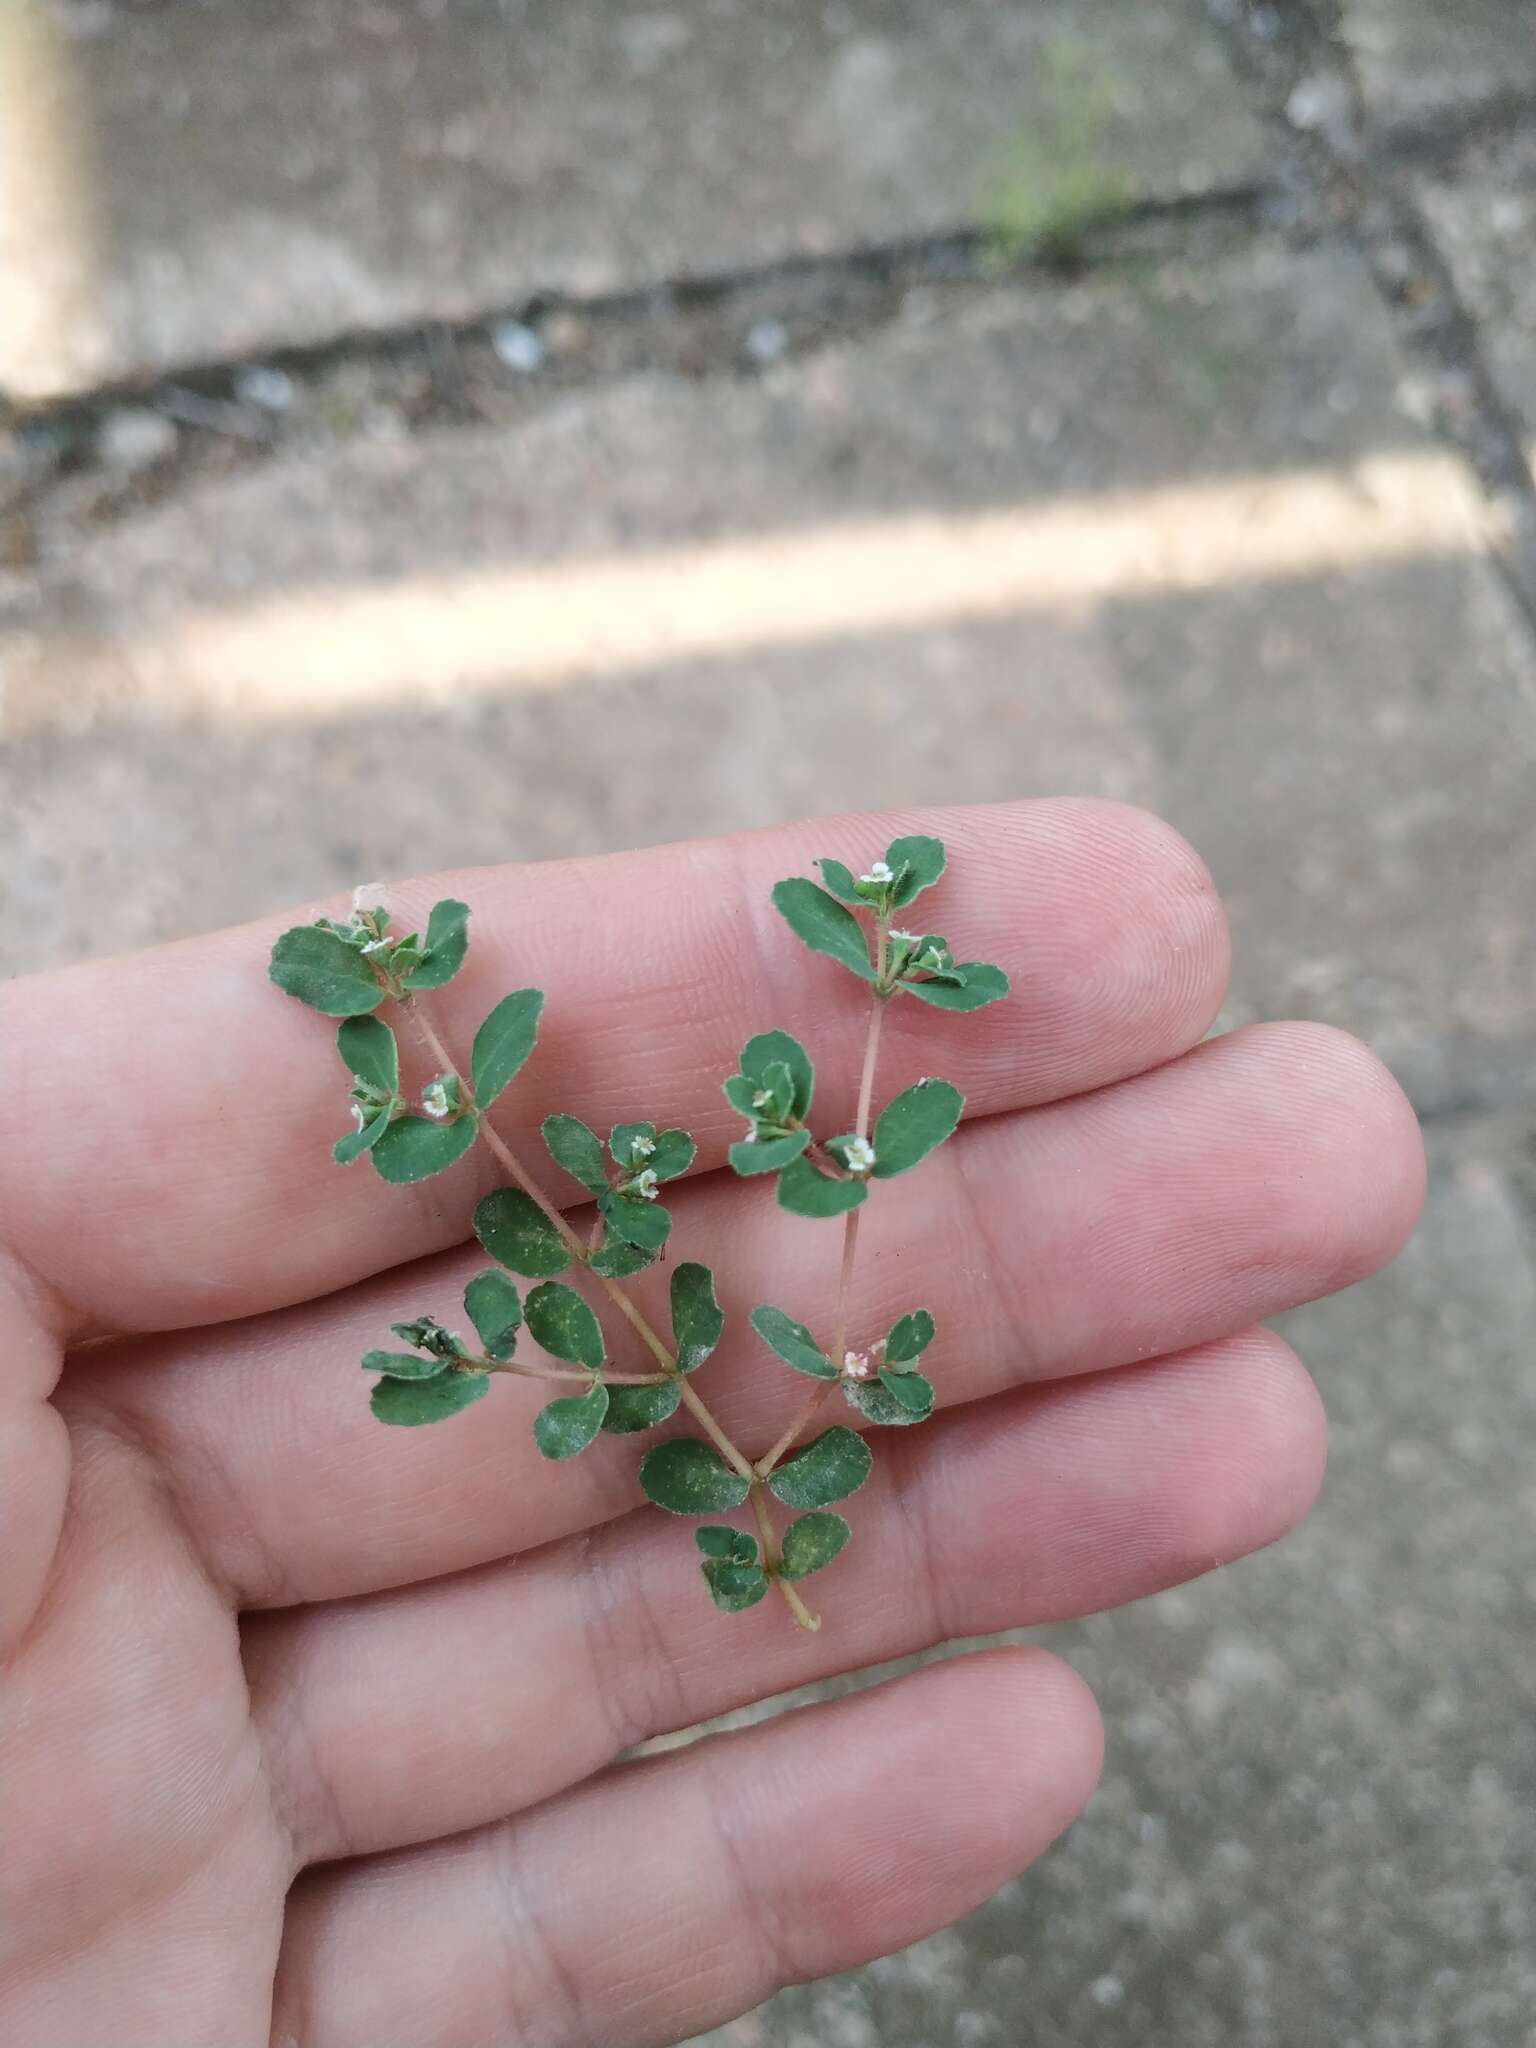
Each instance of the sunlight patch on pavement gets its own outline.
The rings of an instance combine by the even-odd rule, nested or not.
[[[109,341],[99,290],[99,236],[88,118],[80,102],[65,32],[38,0],[0,0],[0,355],[0,388],[13,397],[39,400],[91,385],[109,362]]]
[[[1180,483],[1137,492],[1053,500],[965,514],[893,514],[753,536],[530,566],[425,571],[390,584],[315,585],[189,613],[113,644],[112,710],[207,717],[230,723],[294,722],[368,710],[542,691],[577,682],[640,677],[666,667],[874,635],[1039,617],[1069,620],[1106,604],[1321,576],[1477,551],[1486,544],[1488,515],[1453,455],[1420,451],[1381,454],[1353,465]],[[12,662],[2,721],[13,731],[59,721],[57,658],[50,690],[23,654]]]

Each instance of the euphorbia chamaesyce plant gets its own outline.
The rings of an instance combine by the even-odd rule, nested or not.
[[[287,993],[340,1022],[336,1048],[349,1075],[353,1128],[332,1147],[339,1165],[367,1158],[385,1181],[415,1183],[447,1169],[480,1139],[509,1180],[477,1204],[473,1231],[495,1264],[469,1281],[463,1303],[473,1342],[424,1315],[392,1325],[395,1346],[368,1350],[372,1411],[386,1425],[442,1422],[481,1401],[496,1374],[571,1383],[533,1418],[536,1447],[552,1461],[577,1457],[601,1434],[642,1435],[684,1410],[699,1433],[672,1435],[641,1457],[640,1484],[653,1503],[679,1516],[711,1518],[749,1509],[757,1532],[707,1518],[695,1534],[710,1597],[726,1613],[755,1606],[775,1583],[800,1627],[818,1627],[797,1585],[835,1560],[852,1533],[834,1507],[865,1483],[874,1457],[864,1434],[837,1423],[809,1435],[836,1392],[870,1425],[912,1427],[933,1413],[936,1391],[921,1367],[936,1328],[926,1308],[910,1308],[878,1339],[847,1326],[862,1209],[877,1183],[914,1169],[956,1130],[964,1099],[948,1081],[925,1077],[875,1111],[876,1072],[884,1011],[898,997],[952,1011],[976,1010],[1008,994],[1005,974],[986,963],[956,963],[944,938],[893,923],[944,875],[945,851],[936,838],[899,837],[860,875],[834,858],[819,861],[824,886],[796,877],[776,885],[772,902],[795,935],[869,986],[870,1008],[853,1130],[819,1134],[813,1116],[816,1071],[809,1051],[785,1031],[769,1029],[749,1039],[723,1093],[748,1126],[728,1156],[739,1176],[775,1176],[778,1204],[808,1219],[842,1219],[843,1248],[834,1319],[821,1337],[776,1304],[755,1307],[749,1322],[769,1353],[816,1384],[776,1440],[755,1457],[731,1440],[700,1393],[696,1378],[719,1344],[725,1322],[709,1267],[686,1260],[671,1270],[669,1333],[655,1328],[625,1284],[664,1255],[672,1227],[662,1190],[691,1167],[697,1149],[689,1133],[640,1120],[615,1126],[606,1141],[573,1115],[550,1114],[541,1127],[551,1160],[592,1198],[591,1228],[579,1231],[546,1195],[490,1122],[489,1111],[534,1052],[545,996],[530,988],[503,997],[475,1032],[466,1074],[445,1049],[420,1000],[452,979],[466,959],[469,911],[462,902],[438,902],[423,933],[391,937],[383,890],[358,890],[351,919],[291,928],[274,945],[270,976]],[[399,1047],[385,1008],[409,1022],[437,1069],[412,1100],[402,1086]],[[565,1276],[584,1275],[622,1317],[633,1356],[616,1362],[595,1306]],[[517,1355],[524,1335],[541,1355]],[[781,1529],[774,1503],[794,1512]]]

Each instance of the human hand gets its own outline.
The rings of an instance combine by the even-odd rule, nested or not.
[[[823,1632],[799,1634],[774,1602],[725,1619],[703,1597],[691,1544],[640,1499],[632,1446],[602,1440],[574,1467],[543,1464],[528,1437],[539,1386],[506,1384],[465,1423],[399,1432],[374,1423],[356,1361],[393,1316],[456,1297],[481,1255],[454,1242],[491,1165],[478,1151],[441,1180],[404,1189],[336,1168],[315,1138],[342,1099],[327,1027],[264,981],[276,920],[141,956],[14,983],[0,995],[0,1840],[0,2037],[33,2048],[479,2048],[675,2042],[798,1980],[848,1968],[954,1920],[1040,1852],[1089,1797],[1101,1750],[1093,1700],[1065,1665],[1035,1650],[984,1651],[735,1735],[619,1766],[630,1745],[788,1688],[956,1637],[1086,1614],[1178,1582],[1274,1539],[1306,1512],[1322,1475],[1324,1422],[1304,1369],[1257,1320],[1358,1279],[1394,1255],[1418,1214],[1423,1162],[1412,1112],[1371,1054],[1323,1026],[1260,1026],[1200,1045],[1226,987],[1226,928],[1208,876],[1168,827],[1119,806],[1059,801],[876,819],[411,885],[395,893],[403,913],[461,892],[478,913],[470,966],[433,1004],[451,1044],[507,986],[535,982],[550,994],[541,1055],[495,1113],[524,1137],[555,1104],[602,1126],[643,1109],[701,1137],[700,1169],[674,1200],[678,1253],[716,1266],[728,1321],[710,1400],[740,1440],[768,1439],[799,1399],[747,1332],[746,1310],[794,1273],[797,1308],[836,1287],[837,1239],[717,1169],[738,1126],[718,1094],[746,1033],[772,1023],[815,1042],[827,1098],[849,1106],[864,1002],[765,911],[768,884],[831,848],[935,830],[952,848],[944,927],[1011,971],[1015,995],[979,1019],[891,1014],[884,1052],[893,1087],[933,1064],[967,1092],[970,1119],[927,1174],[890,1183],[867,1220],[855,1317],[872,1331],[915,1298],[934,1308],[940,1413],[922,1432],[892,1433],[859,1505],[857,1541],[817,1585]]]

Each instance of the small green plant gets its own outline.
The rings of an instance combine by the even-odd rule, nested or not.
[[[841,1423],[806,1436],[835,1392],[870,1425],[911,1427],[934,1412],[935,1388],[920,1368],[936,1331],[927,1309],[910,1309],[878,1341],[849,1345],[848,1317],[862,1209],[877,1184],[915,1168],[956,1130],[964,1099],[946,1080],[922,1079],[873,1112],[882,1017],[898,996],[948,1011],[974,1011],[1008,994],[1007,977],[994,965],[955,962],[945,938],[892,924],[945,873],[944,847],[933,837],[900,837],[861,875],[833,858],[819,861],[824,886],[796,877],[776,885],[772,902],[795,935],[868,985],[871,1003],[853,1130],[818,1136],[812,1118],[816,1074],[809,1052],[789,1033],[770,1029],[749,1039],[723,1093],[748,1126],[728,1160],[741,1177],[774,1176],[778,1204],[803,1218],[843,1218],[842,1262],[829,1342],[771,1303],[753,1309],[749,1324],[769,1353],[816,1384],[769,1449],[752,1458],[723,1430],[694,1382],[721,1342],[725,1321],[710,1268],[690,1260],[670,1273],[670,1333],[657,1330],[625,1284],[661,1258],[672,1229],[662,1192],[695,1162],[690,1134],[639,1120],[614,1127],[605,1142],[578,1117],[552,1113],[541,1126],[550,1159],[591,1201],[591,1225],[582,1231],[545,1194],[490,1121],[489,1111],[534,1052],[545,997],[532,988],[504,996],[473,1035],[467,1074],[453,1061],[420,1002],[457,974],[467,954],[469,909],[461,902],[438,902],[423,933],[392,937],[382,889],[358,890],[349,921],[324,919],[285,932],[274,945],[269,973],[280,989],[339,1022],[336,1047],[349,1076],[353,1128],[332,1146],[342,1166],[367,1157],[384,1180],[407,1185],[440,1173],[481,1140],[509,1179],[475,1207],[473,1233],[496,1264],[471,1279],[462,1298],[473,1342],[424,1314],[391,1325],[396,1344],[364,1353],[374,1415],[389,1425],[443,1422],[483,1399],[495,1374],[571,1384],[533,1418],[534,1443],[548,1460],[572,1459],[600,1436],[650,1432],[684,1410],[701,1434],[673,1435],[643,1455],[638,1477],[649,1500],[678,1516],[719,1517],[749,1507],[757,1534],[714,1520],[697,1530],[703,1577],[716,1606],[731,1613],[756,1605],[776,1584],[800,1627],[818,1627],[796,1584],[831,1563],[850,1539],[847,1521],[828,1510],[861,1487],[874,1462],[864,1435]],[[593,1304],[562,1275],[583,1274],[619,1313],[642,1357],[617,1364]],[[394,1028],[377,1013],[387,1006],[409,1023],[437,1069],[409,1099]],[[780,1535],[772,1502],[795,1512]],[[524,1335],[542,1355],[517,1355]]]
[[[1063,262],[1079,258],[1084,230],[1123,211],[1134,194],[1134,180],[1106,149],[1106,137],[1115,117],[1111,82],[1096,64],[1091,51],[1072,37],[1055,37],[1046,45],[1042,58],[1045,94],[1042,114],[1014,134],[989,179],[982,203],[982,220],[989,249],[999,264],[1011,264],[1030,252]]]

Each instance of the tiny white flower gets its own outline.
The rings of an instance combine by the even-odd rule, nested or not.
[[[653,1169],[647,1168],[636,1177],[633,1183],[633,1189],[645,1199],[652,1200],[656,1198],[658,1186],[658,1176]]]
[[[360,950],[365,956],[388,950],[392,943],[387,937],[379,937],[371,940],[363,945]]]
[[[354,916],[364,916],[388,909],[388,885],[382,882],[369,882],[359,886],[353,891],[352,904]]]
[[[754,1143],[758,1142],[758,1132],[755,1123],[750,1125],[744,1139],[740,1142],[747,1143]]]
[[[772,1099],[771,1091],[765,1088],[754,1093],[752,1100],[754,1108],[763,1109],[769,1106]]]
[[[442,1080],[435,1080],[424,1089],[422,1095],[422,1108],[428,1116],[438,1120],[445,1119],[450,1113],[451,1106],[445,1085]]]
[[[354,1102],[351,1106],[351,1111],[356,1127],[360,1130],[364,1127],[366,1119],[361,1105]]]
[[[866,1138],[856,1137],[848,1141],[844,1149],[845,1164],[850,1171],[866,1172],[874,1167],[876,1156],[872,1144]]]
[[[911,945],[917,944],[920,936],[911,932],[892,928],[889,933],[889,937],[892,942]]]
[[[632,1161],[643,1160],[650,1157],[656,1149],[654,1141],[642,1135],[637,1135],[632,1140],[630,1149]]]
[[[866,1380],[876,1376],[877,1368],[868,1354],[849,1350],[844,1353],[843,1369],[846,1377],[857,1380]]]
[[[870,871],[860,876],[859,879],[862,883],[882,886],[894,880],[894,872],[882,858],[873,863]]]

